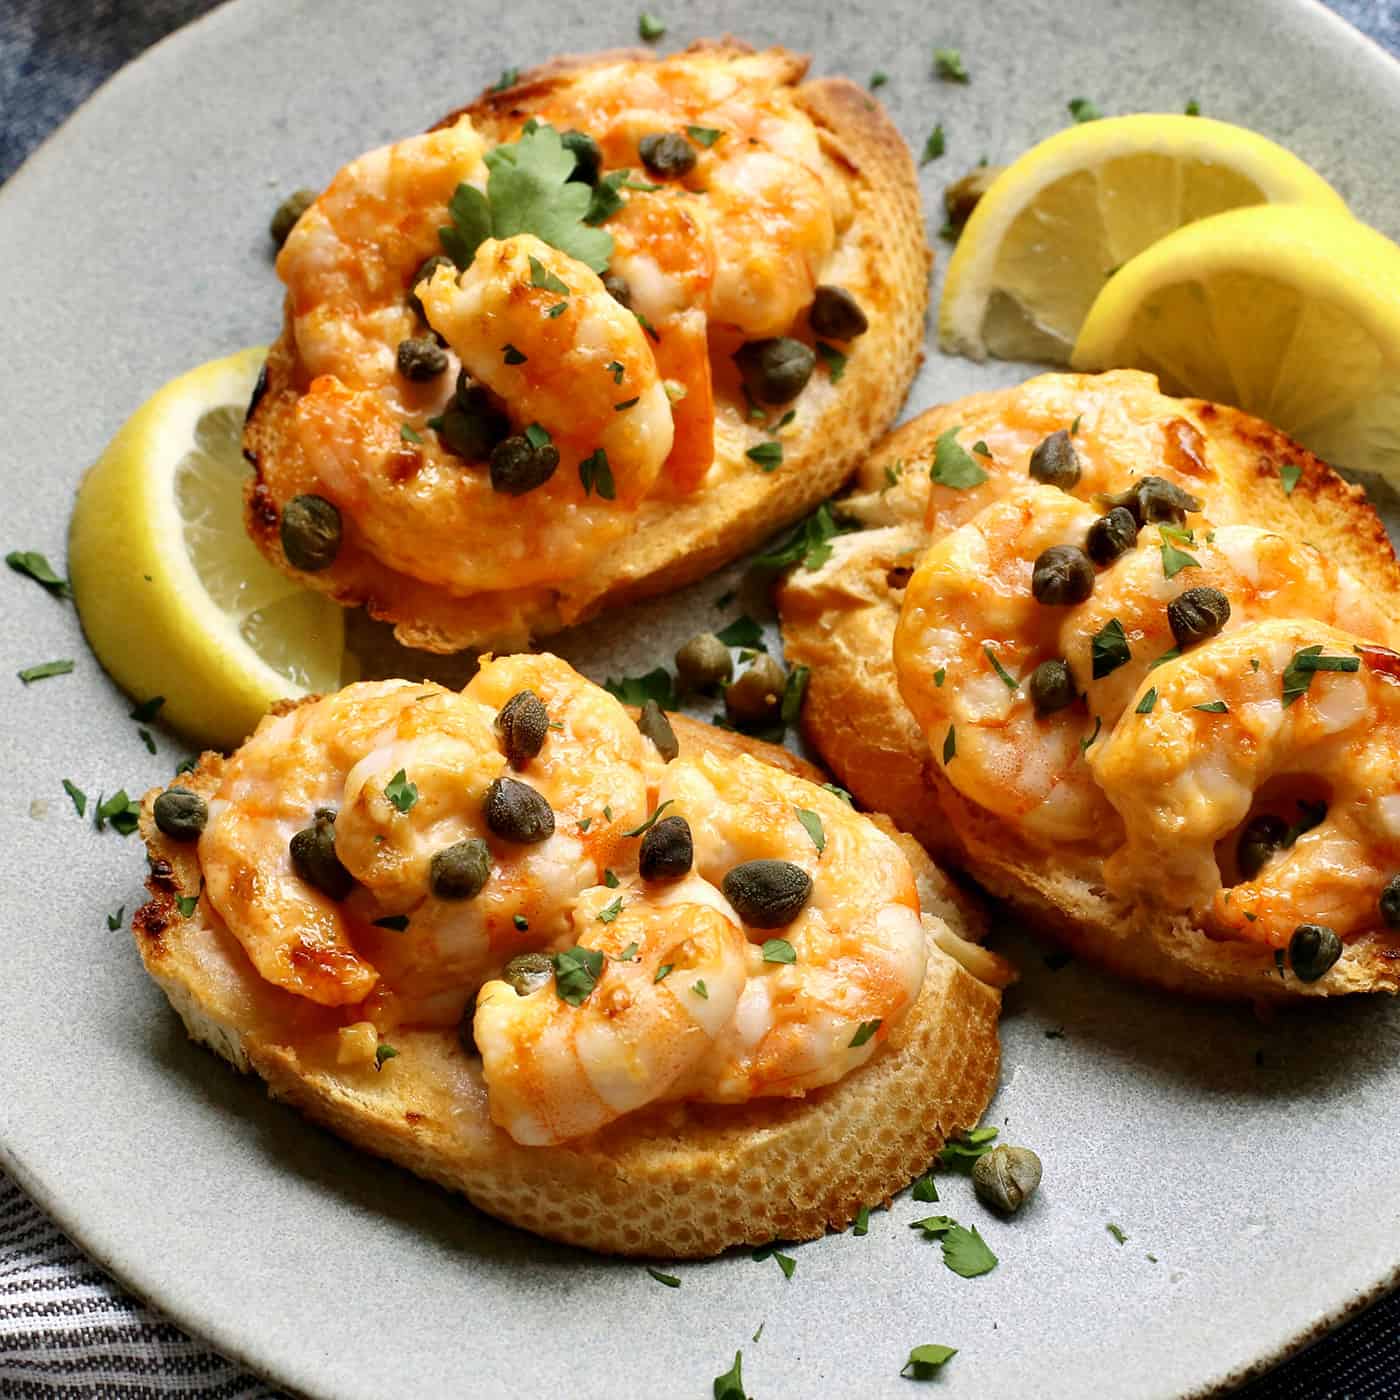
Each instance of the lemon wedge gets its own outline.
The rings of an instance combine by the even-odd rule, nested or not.
[[[1247,129],[1202,117],[1143,114],[1087,122],[1052,136],[1025,153],[1000,175],[976,205],[948,265],[940,309],[940,344],[946,352],[1063,364],[1086,313],[1113,272],[1152,243],[1186,224],[1242,205],[1296,203],[1345,212],[1344,202],[1318,174],[1287,150]]]
[[[202,365],[165,385],[125,423],[81,483],[70,527],[69,566],[75,600],[89,643],[113,678],[138,701],[164,695],[162,717],[200,742],[228,749],[241,741],[275,700],[339,686],[344,645],[343,610],[327,597],[306,590],[268,564],[243,531],[242,490],[247,471],[241,452],[243,417],[266,352],[257,347]]]
[[[1180,230],[1143,251],[1113,277],[1095,301],[1073,350],[1072,367],[1086,371],[1128,366],[1156,372],[1164,390],[1228,402],[1268,420],[1332,464],[1375,472],[1400,482],[1400,246],[1359,221],[1321,209],[1258,207],[1225,213]]]

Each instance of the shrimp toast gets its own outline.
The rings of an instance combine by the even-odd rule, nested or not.
[[[551,62],[478,99],[431,130],[349,164],[291,232],[277,266],[288,287],[284,326],[246,420],[246,527],[268,559],[309,585],[395,624],[400,642],[434,651],[518,646],[616,605],[680,587],[753,547],[835,490],[897,413],[918,364],[930,263],[911,156],[886,114],[859,86],[840,78],[804,79],[806,59],[725,39],[667,57],[629,50]],[[480,193],[504,188],[520,165],[562,177],[579,160],[541,228],[568,250],[544,246]],[[334,547],[312,552],[287,533],[308,496],[333,523]],[[479,214],[496,232],[470,252],[452,239]],[[557,200],[571,200],[576,222],[561,230]]]
[[[147,794],[140,824],[151,855],[150,898],[132,925],[142,960],[196,1039],[267,1082],[270,1092],[360,1146],[466,1195],[483,1210],[539,1234],[604,1252],[663,1257],[706,1257],[733,1245],[815,1237],[889,1197],[927,1167],[945,1139],[976,1124],[996,1083],[999,991],[1013,976],[1006,962],[977,945],[986,927],[981,908],[883,817],[865,818],[819,784],[822,774],[783,749],[673,716],[677,755],[656,754],[620,705],[549,656],[489,660],[463,695],[400,682],[375,683],[281,709],[230,759],[209,753],[181,780],[183,809],[208,813],[197,841],[156,809],[162,790]],[[493,862],[469,900],[438,893],[442,873],[426,853],[473,830],[482,793],[509,776],[547,797],[555,821],[547,840],[486,818]],[[749,909],[732,862],[783,864],[807,871],[809,903],[779,926]],[[524,762],[479,748],[503,731],[489,720],[527,681],[556,726]],[[287,845],[287,833],[316,806],[353,881],[337,887]],[[686,871],[655,837],[668,820],[687,827]],[[557,949],[577,939],[579,946],[550,961],[501,961],[518,948]],[[498,831],[532,839],[513,853]],[[380,978],[365,996],[364,966]]]
[[[1130,977],[1198,995],[1266,1001],[1400,988],[1400,939],[1378,897],[1395,871],[1385,827],[1396,798],[1384,784],[1345,781],[1336,764],[1363,771],[1360,734],[1383,731],[1400,625],[1400,564],[1365,493],[1269,425],[1226,406],[1161,396],[1152,376],[1125,370],[1098,376],[1053,374],[935,408],[889,434],[865,463],[841,511],[861,528],[832,540],[832,556],[816,569],[794,568],[778,590],[787,657],[811,668],[803,730],[836,775],[862,802],[874,799],[939,860],[962,867],[1077,954]],[[1336,932],[1342,953],[1310,981],[1296,973],[1288,950],[1292,929],[1317,922]],[[1091,549],[1092,592],[1077,599],[1068,575],[1036,581],[1034,566],[1049,545]],[[1089,528],[1151,478],[1158,503],[1114,542],[1090,539]],[[1074,477],[1057,490],[1052,460],[1030,456],[1054,434],[1071,444]],[[1276,731],[1290,735],[1288,756],[1251,766],[1238,757]],[[1340,726],[1342,758],[1297,720],[1315,711]],[[1225,614],[1202,624],[1191,603],[1223,597]],[[1288,671],[1310,641],[1323,658]],[[1298,647],[1264,644],[1281,627]],[[1131,832],[1139,853],[1135,866],[1121,855]],[[1169,696],[1190,695],[1184,717]],[[1195,883],[1177,877],[1189,858]]]

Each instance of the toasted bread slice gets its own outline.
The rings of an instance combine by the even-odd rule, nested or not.
[[[237,942],[203,899],[186,918],[175,901],[201,887],[195,850],[162,836],[153,823],[154,789],[143,802],[141,827],[151,858],[150,899],[133,921],[139,955],[194,1037],[242,1070],[260,1074],[272,1093],[357,1145],[469,1197],[480,1209],[535,1233],[603,1252],[660,1257],[704,1257],[734,1245],[813,1237],[848,1225],[861,1206],[884,1202],[927,1167],[947,1137],[976,1125],[996,1084],[1000,990],[1013,976],[1005,961],[976,945],[986,926],[979,904],[947,879],[912,840],[899,838],[915,869],[928,941],[928,966],[922,993],[880,1054],[833,1086],[790,1100],[761,1099],[742,1106],[674,1102],[622,1118],[600,1134],[557,1147],[522,1147],[491,1121],[479,1058],[465,1053],[453,1031],[397,1031],[398,1057],[377,1070],[337,1064],[336,1014],[262,981]],[[674,716],[682,751],[745,752],[806,778],[822,775],[784,750]],[[207,797],[217,789],[225,760],[211,752],[179,782]]]
[[[1070,849],[1044,850],[953,789],[900,695],[891,651],[905,583],[931,539],[923,521],[937,437],[951,427],[1000,411],[1014,391],[997,391],[938,406],[897,429],[870,455],[844,508],[866,528],[833,540],[833,554],[819,570],[794,569],[778,590],[787,658],[812,669],[802,721],[806,736],[842,783],[863,803],[877,802],[902,829],[916,835],[937,859],[964,868],[985,887],[1081,957],[1138,980],[1203,996],[1278,1001],[1372,990],[1400,991],[1400,934],[1381,932],[1348,941],[1340,961],[1317,983],[1282,975],[1270,947],[1214,938],[1186,916],[1116,898],[1104,888],[1099,858]],[[1143,421],[1188,422],[1202,435],[1211,465],[1234,493],[1238,519],[1310,541],[1365,582],[1381,610],[1400,624],[1400,568],[1383,524],[1361,490],[1276,429],[1235,409],[1196,400],[1171,400],[1157,394],[1151,376],[1120,372],[1102,376],[1055,375],[1032,381],[1065,408],[1064,422],[1107,401]],[[1281,466],[1301,469],[1291,493],[1282,488]]]
[[[244,448],[254,471],[245,491],[247,529],[269,560],[305,583],[393,623],[403,644],[439,652],[486,646],[508,651],[617,605],[679,588],[745,552],[837,490],[895,417],[919,363],[930,266],[915,172],[908,149],[883,109],[855,84],[839,77],[803,81],[807,59],[772,49],[782,80],[811,122],[851,204],[851,216],[827,265],[867,312],[870,328],[854,343],[838,383],[820,368],[792,405],[798,418],[782,432],[782,465],[763,471],[745,454],[757,441],[734,386],[717,389],[716,461],[704,483],[688,496],[650,496],[641,503],[629,534],[582,573],[557,584],[457,595],[388,566],[350,534],[332,568],[300,574],[287,562],[279,541],[280,508],[296,493],[317,489],[289,426],[309,377],[298,356],[289,319],[268,357],[266,374],[249,410]],[[616,62],[655,64],[656,54],[630,50],[558,59],[520,75],[512,87],[489,91],[445,121],[467,114],[489,143],[500,140],[552,92],[591,70]],[[689,52],[733,58],[754,52],[738,40],[694,44]],[[490,540],[462,540],[464,550],[490,549]]]

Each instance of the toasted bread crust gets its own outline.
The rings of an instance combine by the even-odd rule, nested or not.
[[[263,469],[270,453],[294,453],[286,425],[304,386],[289,322],[269,353],[264,386],[254,398],[245,429],[245,453],[254,470],[245,490],[245,521],[250,535],[273,564],[348,606],[364,606],[373,616],[394,622],[400,642],[440,653],[475,647],[513,648],[620,604],[666,592],[702,577],[808,511],[840,486],[897,413],[919,363],[932,257],[925,242],[916,176],[908,149],[887,115],[861,88],[842,78],[821,78],[797,87],[797,103],[811,118],[829,155],[848,170],[855,215],[838,246],[854,252],[859,275],[845,279],[867,312],[871,326],[851,354],[843,378],[784,440],[784,463],[777,471],[738,470],[686,500],[645,502],[630,536],[585,574],[562,585],[458,596],[390,569],[348,541],[335,565],[320,574],[299,574],[285,560],[278,537],[280,505]],[[490,139],[516,110],[570,72],[619,60],[656,61],[649,51],[620,50],[609,53],[559,58],[521,75],[511,88],[486,92],[443,122],[466,113]],[[753,51],[739,41],[727,38],[693,45],[692,50],[738,55]],[[806,58],[787,54],[786,81],[799,84],[807,68]]]
[[[1049,854],[1018,839],[1014,830],[952,788],[900,696],[891,651],[903,593],[890,568],[915,564],[928,541],[920,518],[906,506],[892,505],[885,524],[836,540],[832,558],[816,573],[793,572],[779,590],[786,655],[812,669],[803,714],[804,734],[841,782],[863,802],[877,801],[900,827],[918,837],[937,858],[967,870],[988,890],[1085,959],[1137,980],[1200,996],[1275,1002],[1364,991],[1400,991],[1400,934],[1380,933],[1348,942],[1341,959],[1323,979],[1310,985],[1280,974],[1271,948],[1214,939],[1188,918],[1118,900],[1103,888],[1097,859],[1065,848]],[[1213,458],[1242,492],[1249,521],[1309,540],[1368,584],[1383,610],[1400,622],[1400,567],[1381,520],[1358,488],[1281,432],[1237,409],[1187,399],[1179,405],[1207,439]],[[938,434],[959,420],[959,404],[934,408],[890,433],[861,468],[860,487],[877,493],[887,464],[901,459],[910,472],[927,472]],[[1291,495],[1281,490],[1279,468],[1288,463],[1303,469]]]
[[[150,899],[132,920],[139,954],[194,1038],[267,1082],[269,1091],[357,1145],[467,1196],[483,1210],[538,1234],[603,1252],[660,1257],[705,1257],[737,1244],[808,1238],[848,1225],[861,1206],[882,1203],[926,1168],[946,1138],[977,1123],[996,1084],[1000,990],[1012,973],[994,954],[930,933],[928,973],[919,999],[878,1056],[837,1084],[795,1100],[757,1100],[747,1105],[670,1104],[621,1119],[601,1134],[559,1147],[521,1147],[491,1122],[480,1064],[446,1031],[395,1032],[398,1056],[379,1071],[337,1066],[333,1046],[340,1017],[264,982],[203,899],[189,919],[181,916],[175,899],[200,887],[194,848],[172,842],[155,828],[151,814],[157,788],[143,802],[141,829],[151,854]],[[975,943],[986,926],[980,909],[905,838],[926,913],[939,914],[960,937]],[[805,777],[816,771],[783,750],[674,716],[683,751],[746,752]],[[181,783],[208,797],[218,786],[225,760],[209,753]]]

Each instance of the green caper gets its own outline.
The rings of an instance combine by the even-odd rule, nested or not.
[[[156,825],[160,831],[174,840],[184,842],[196,840],[204,829],[208,818],[207,804],[204,799],[187,788],[175,786],[166,790],[154,801],[153,814]]]
[[[443,373],[448,365],[448,355],[432,336],[406,338],[398,343],[396,354],[396,365],[399,373],[412,382],[426,382]]]
[[[440,265],[455,269],[455,265],[451,259],[441,254],[436,254],[423,261],[414,272],[408,295],[408,303],[418,317],[426,320],[426,314],[416,289],[422,283],[431,279]]]
[[[1174,637],[1179,647],[1184,648],[1214,636],[1220,632],[1230,617],[1230,604],[1225,595],[1217,589],[1207,586],[1190,588],[1167,605],[1167,616]]]
[[[841,341],[853,340],[865,333],[869,326],[868,318],[859,303],[849,291],[838,285],[824,284],[816,287],[809,313],[809,322],[814,333],[825,338]]]
[[[815,352],[799,341],[786,336],[748,342],[735,354],[734,359],[749,393],[759,402],[767,404],[783,404],[796,397],[808,383],[815,365]]]
[[[488,460],[492,451],[510,432],[509,419],[489,390],[469,377],[465,371],[459,371],[455,392],[435,424],[440,440],[455,454],[470,462],[480,462]]]
[[[1302,982],[1311,983],[1321,979],[1336,962],[1342,954],[1342,943],[1336,932],[1326,925],[1305,923],[1298,926],[1291,937],[1288,948],[1289,963],[1296,977]]]
[[[548,733],[549,717],[545,705],[534,692],[527,689],[512,695],[497,714],[496,724],[502,735],[505,754],[515,768],[521,767],[540,752]]]
[[[1042,1165],[1037,1153],[1025,1148],[1002,1143],[976,1159],[972,1173],[974,1189],[979,1199],[987,1206],[1006,1215],[1015,1214],[1037,1189],[1042,1179]]]
[[[1033,670],[1029,683],[1029,693],[1037,713],[1042,715],[1056,712],[1070,705],[1078,696],[1072,672],[1066,660],[1057,658],[1042,662]]]
[[[945,187],[944,204],[949,223],[958,228],[965,224],[982,197],[1006,167],[999,165],[985,165],[976,167],[969,173]]]
[[[1199,499],[1174,483],[1158,476],[1147,476],[1137,480],[1122,492],[1095,497],[1097,503],[1109,508],[1121,506],[1131,510],[1139,527],[1148,523],[1183,523],[1188,512],[1198,512],[1202,508]]]
[[[1032,452],[1029,461],[1029,475],[1038,482],[1069,492],[1078,483],[1081,473],[1080,464],[1068,431],[1061,429],[1045,437]]]
[[[490,875],[492,866],[490,849],[482,838],[468,838],[436,851],[430,860],[429,889],[437,899],[455,901],[473,899],[482,891]]]
[[[625,308],[630,309],[632,304],[632,297],[630,285],[621,275],[609,270],[604,273],[601,280],[605,289],[612,298]]]
[[[726,688],[724,697],[727,716],[732,724],[742,726],[757,726],[778,716],[786,683],[786,676],[781,666],[766,653],[759,655],[742,675]]]
[[[722,881],[723,893],[744,923],[756,928],[776,928],[790,923],[806,903],[812,891],[812,880],[805,870],[793,863],[777,859],[760,859],[741,863],[727,872]]]
[[[527,784],[512,778],[495,778],[488,790],[484,806],[485,820],[491,831],[503,839],[519,844],[536,844],[552,836],[555,829],[555,815],[543,795]]]
[[[729,648],[712,633],[705,632],[695,635],[677,651],[674,658],[679,677],[683,684],[694,690],[709,690],[728,682],[733,675],[733,663]]]
[[[1127,507],[1115,506],[1106,514],[1097,519],[1087,532],[1085,547],[1086,552],[1095,563],[1101,566],[1107,566],[1136,545],[1138,534],[1137,522],[1132,512]]]
[[[639,152],[642,162],[652,174],[664,178],[680,178],[690,173],[696,164],[697,154],[696,149],[677,132],[662,132],[645,135],[639,140]]]
[[[283,509],[280,524],[280,540],[284,554],[293,567],[306,572],[318,572],[332,566],[339,552],[342,540],[342,524],[340,512],[333,503],[321,496],[313,494],[303,494],[292,498]]]
[[[651,741],[664,761],[669,763],[679,755],[679,743],[672,727],[664,712],[655,700],[648,699],[640,711],[637,722],[640,732]]]
[[[493,489],[499,492],[519,496],[536,489],[553,476],[558,466],[559,456],[557,447],[551,442],[537,446],[524,435],[512,435],[499,442],[490,454],[490,478]]]
[[[596,184],[601,170],[602,154],[599,144],[591,135],[576,129],[568,129],[561,134],[561,145],[575,156],[575,166],[568,179],[573,182],[581,182],[591,186]]]
[[[1093,591],[1095,576],[1093,566],[1085,552],[1076,546],[1047,547],[1034,561],[1032,579],[1032,593],[1038,603],[1048,606],[1073,606],[1086,600]]]
[[[339,859],[335,845],[335,828],[336,812],[329,808],[320,808],[315,811],[312,825],[297,832],[291,839],[289,849],[293,868],[300,878],[334,900],[343,900],[354,886],[354,879]]]
[[[549,955],[539,952],[530,952],[517,955],[507,962],[502,973],[502,978],[522,997],[527,996],[550,982],[554,975],[553,961]]]
[[[1386,926],[1392,928],[1400,927],[1400,873],[1392,876],[1383,889],[1379,899],[1379,911],[1382,919]]]
[[[317,198],[317,191],[301,187],[285,198],[276,210],[270,222],[269,233],[276,246],[280,249],[300,218]]]
[[[693,837],[687,821],[678,814],[662,818],[652,826],[643,837],[639,854],[639,871],[644,881],[657,881],[675,879],[687,874],[693,866]]]
[[[1246,880],[1253,880],[1278,850],[1282,848],[1287,837],[1288,827],[1281,817],[1271,813],[1261,813],[1250,820],[1241,831],[1236,848],[1236,861],[1241,877]]]

